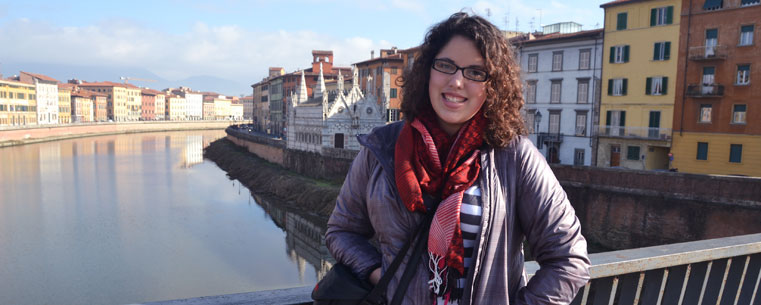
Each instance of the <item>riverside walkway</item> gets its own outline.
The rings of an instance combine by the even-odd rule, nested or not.
[[[589,255],[592,265],[590,269],[592,279],[579,293],[571,305],[655,305],[666,304],[687,305],[702,304],[733,305],[761,305],[761,234],[746,235],[600,253]],[[286,289],[148,303],[152,305],[221,305],[244,304],[281,304],[286,305],[311,304],[310,294],[312,286]],[[530,278],[540,267],[534,262],[527,262],[526,271]]]

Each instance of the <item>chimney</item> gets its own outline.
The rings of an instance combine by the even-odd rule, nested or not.
[[[371,59],[374,59],[374,50],[371,50]]]
[[[397,47],[394,46],[393,48],[392,46],[393,54],[397,54],[397,51],[398,53]]]

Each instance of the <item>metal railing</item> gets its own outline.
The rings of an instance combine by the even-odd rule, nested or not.
[[[672,128],[636,127],[612,126],[600,126],[595,135],[599,136],[608,137],[631,138],[658,140],[671,140]]]
[[[722,97],[724,94],[724,86],[719,84],[702,85],[700,84],[688,84],[686,95],[689,97],[698,98],[707,98]]]
[[[562,143],[564,135],[562,133],[556,132],[558,133],[552,132],[553,133],[547,132],[540,132],[537,134],[539,138],[539,142],[545,143]]]
[[[697,61],[702,60],[709,60],[722,59],[722,60],[727,58],[727,47],[724,45],[717,45],[715,46],[704,46],[690,47],[688,54],[688,59]]]
[[[759,304],[761,296],[759,292],[761,279],[761,234],[747,235],[642,248],[600,253],[589,255],[592,265],[590,269],[591,281],[581,289],[572,304],[577,305],[593,305],[612,304],[625,305],[648,304],[671,304],[680,305],[703,304]],[[534,262],[527,262],[526,271],[530,278],[540,267]]]
[[[668,305],[718,304],[753,305],[761,304],[761,234],[738,236],[600,253],[590,255],[590,270],[591,279],[578,293],[571,305]],[[148,303],[154,305],[178,305],[201,304],[211,305],[252,304],[311,304],[310,294],[312,286],[294,288],[156,302]],[[525,269],[529,279],[540,269],[535,261],[526,262]]]

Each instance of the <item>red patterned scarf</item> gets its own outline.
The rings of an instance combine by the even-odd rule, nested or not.
[[[395,181],[401,198],[406,207],[413,212],[427,212],[421,194],[425,193],[442,200],[436,211],[429,231],[428,250],[430,259],[429,266],[433,276],[429,283],[433,292],[441,297],[455,285],[448,285],[448,279],[463,276],[464,270],[463,258],[464,252],[462,233],[460,227],[460,209],[464,192],[474,183],[480,172],[479,148],[484,143],[483,134],[487,122],[481,109],[474,117],[461,127],[455,138],[449,137],[439,126],[434,113],[430,111],[419,116],[411,123],[405,123],[395,146]],[[453,275],[449,270],[457,270]]]

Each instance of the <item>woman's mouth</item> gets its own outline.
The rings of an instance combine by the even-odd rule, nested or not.
[[[442,96],[446,101],[453,103],[462,103],[467,100],[466,98],[456,95],[449,94],[443,93]]]

